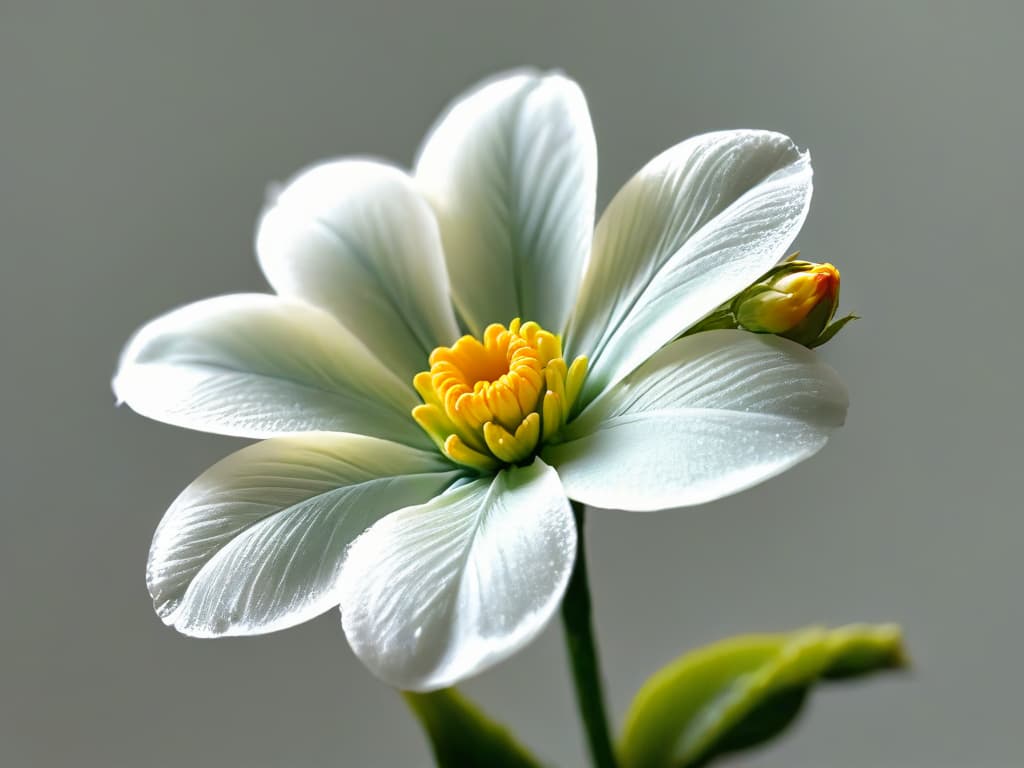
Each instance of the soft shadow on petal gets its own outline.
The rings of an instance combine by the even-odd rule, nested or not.
[[[238,294],[209,299],[186,306],[155,319],[138,331],[125,348],[113,384],[117,397],[142,415],[175,425],[214,433],[253,438],[320,430],[366,434],[428,449],[430,442],[408,414],[419,401],[411,387],[385,368],[360,341],[327,313],[308,304],[262,294]]]
[[[416,165],[415,179],[437,211],[455,303],[470,329],[477,334],[490,322],[506,323],[515,317],[532,320],[553,331],[561,331],[572,306],[590,250],[593,229],[597,166],[596,144],[585,99],[577,84],[561,75],[521,71],[487,81],[454,102],[427,136]]]
[[[557,469],[569,496],[590,505],[624,510],[647,511],[705,503],[740,491],[778,474],[816,453],[844,420],[848,401],[846,391],[836,373],[807,349],[786,339],[731,330],[704,332],[672,343],[592,404],[567,429],[566,442],[548,447],[542,456]]]
[[[213,466],[185,489],[168,510],[154,535],[147,568],[147,584],[160,618],[183,633],[196,636],[245,635],[270,632],[304,622],[337,605],[336,583],[347,544],[378,520],[396,509],[425,501],[444,491],[460,474],[437,455],[378,439],[335,433],[310,433],[299,436],[271,439],[240,450]]]
[[[506,658],[532,640],[552,617],[566,588],[576,552],[576,531],[571,509],[555,471],[538,459],[530,467],[505,469],[492,478],[475,480],[422,505],[396,511],[373,526],[352,545],[342,570],[340,592],[342,622],[351,647],[372,672],[396,688],[428,691],[452,685]]]
[[[680,143],[652,160],[619,191],[600,219],[594,238],[594,250],[567,335],[568,355],[588,354],[592,364],[583,395],[588,401],[630,372],[657,350],[752,282],[784,256],[806,217],[812,190],[812,174],[809,155],[801,152],[786,135],[762,131],[743,130],[705,134]]]
[[[438,346],[451,344],[460,335],[449,297],[448,282],[437,224],[433,213],[406,173],[382,163],[350,159],[325,163],[308,169],[291,181],[264,212],[257,235],[257,250],[261,266],[274,289],[281,295],[300,298],[331,312],[399,377],[406,381],[425,368],[429,353]]]

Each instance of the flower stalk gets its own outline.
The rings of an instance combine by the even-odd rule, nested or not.
[[[568,653],[570,658],[578,709],[583,723],[594,768],[616,768],[617,762],[609,731],[597,648],[592,621],[592,610],[587,573],[584,530],[585,514],[584,505],[574,501],[572,505],[578,533],[578,547],[576,560],[562,607],[562,616]]]

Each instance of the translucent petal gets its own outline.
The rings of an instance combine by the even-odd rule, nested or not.
[[[597,166],[596,145],[585,98],[575,83],[561,75],[522,71],[485,82],[457,100],[442,117],[424,142],[416,167],[416,180],[437,211],[455,303],[472,331],[477,334],[490,322],[508,323],[514,316],[535,321],[557,333],[564,327],[589,253],[593,229]]]
[[[380,163],[363,160],[339,160],[318,165],[300,174],[283,189],[263,215],[256,238],[261,266],[272,286],[281,295],[301,298],[330,311],[404,381],[425,368],[429,353],[437,346],[450,344],[460,335],[449,297],[448,282],[437,224],[432,211],[404,172]]]
[[[422,505],[399,510],[374,525],[352,545],[342,571],[340,592],[343,627],[354,652],[375,674],[398,689],[429,690],[450,686],[508,657],[535,637],[556,611],[567,584],[576,552],[576,531],[571,509],[554,470],[537,459],[530,467],[505,469],[492,478],[475,480]]]
[[[753,281],[783,257],[805,219],[812,191],[812,175],[809,154],[800,152],[790,139],[778,133],[745,130],[705,134],[681,143],[654,158],[619,191],[602,216],[595,233],[594,250],[567,335],[568,356],[588,354],[591,367],[583,394],[587,401],[629,373],[661,347]]]
[[[246,294],[208,299],[177,309],[147,324],[131,340],[124,351],[113,384],[116,396],[142,415],[179,426],[222,434],[257,438],[297,432],[323,430],[367,434],[427,448],[431,442],[410,417],[410,411],[419,401],[411,387],[385,368],[368,349],[329,314],[309,305],[268,295]]]
[[[338,604],[335,587],[347,544],[378,520],[396,509],[430,499],[451,484],[459,474],[437,455],[370,437],[333,433],[309,433],[264,441],[234,453],[205,472],[176,499],[161,521],[153,540],[147,570],[147,584],[159,616],[183,633],[198,636],[262,634],[301,623]]]
[[[599,507],[644,511],[700,504],[735,493],[773,476],[814,454],[824,445],[832,431],[843,423],[848,402],[845,388],[831,368],[818,361],[814,353],[793,342],[776,337],[731,330],[705,332],[673,342],[586,409],[566,430],[567,442],[547,447],[542,456],[556,467],[569,497]]]

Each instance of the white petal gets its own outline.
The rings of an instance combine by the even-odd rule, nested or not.
[[[805,219],[812,192],[812,172],[808,153],[801,153],[790,139],[781,134],[759,131],[729,131],[698,136],[673,147],[652,160],[621,189],[602,216],[595,233],[594,252],[568,333],[567,346],[572,355],[587,354],[592,359],[583,397],[588,400],[629,373],[661,347],[758,278],[784,256]]]
[[[504,470],[491,479],[478,479],[420,506],[399,510],[377,523],[352,545],[341,573],[340,596],[343,627],[354,652],[376,675],[395,687],[414,690],[430,690],[452,685],[508,657],[535,637],[557,609],[568,582],[576,551],[576,531],[571,509],[554,470],[538,459],[529,467]]]
[[[267,440],[232,454],[204,473],[177,498],[159,525],[152,544],[147,571],[147,584],[159,616],[183,633],[196,636],[243,635],[270,632],[306,621],[338,604],[336,585],[345,549],[352,540],[391,511],[434,497],[456,479],[459,473],[437,455],[373,438],[335,433],[310,433],[299,436]]]
[[[427,367],[427,358],[434,347],[451,344],[460,335],[448,294],[448,284],[437,224],[429,205],[416,191],[411,178],[397,168],[364,160],[342,160],[315,166],[293,179],[262,216],[257,237],[257,253],[267,278],[278,294],[300,298],[330,311],[404,381]]]
[[[671,343],[610,391],[592,403],[567,429],[567,441],[544,450],[544,459],[556,467],[570,498],[598,507],[645,511],[700,504],[735,493],[770,478],[812,455],[824,445],[831,431],[843,423],[848,402],[846,392],[835,372],[804,347],[785,339],[730,330],[705,332]]]
[[[309,305],[272,296],[254,294],[225,296],[201,301],[168,313],[144,326],[127,345],[113,383],[116,396],[142,415],[179,426],[234,436],[258,438],[305,431],[323,430],[366,434],[424,447],[431,444],[411,418],[410,411],[419,401],[411,389],[382,365],[364,345],[327,313]]]
[[[437,211],[456,305],[471,329],[477,333],[491,322],[507,323],[514,317],[533,320],[556,333],[562,329],[572,306],[590,248],[594,217],[597,166],[596,145],[585,98],[576,84],[562,75],[522,72],[485,82],[454,103],[428,136],[417,162],[416,179]]]

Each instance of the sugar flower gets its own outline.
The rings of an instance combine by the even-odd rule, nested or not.
[[[650,161],[619,191],[594,227],[597,164],[594,135],[583,93],[563,75],[521,71],[487,81],[456,101],[429,133],[411,173],[372,159],[340,159],[309,168],[288,183],[262,214],[255,248],[275,295],[228,295],[182,307],[143,326],[125,349],[113,384],[118,398],[143,415],[187,428],[265,440],[236,452],[205,472],[176,499],[155,531],[146,578],[159,616],[183,633],[199,636],[258,634],[293,626],[340,604],[344,632],[357,656],[379,677],[397,687],[424,691],[450,685],[510,655],[536,636],[558,609],[578,547],[570,500],[598,507],[640,511],[700,504],[746,489],[814,454],[845,417],[846,394],[835,374],[804,347],[786,339],[731,329],[679,336],[781,260],[805,219],[812,191],[810,157],[784,135],[752,129],[711,133],[682,142]]]

